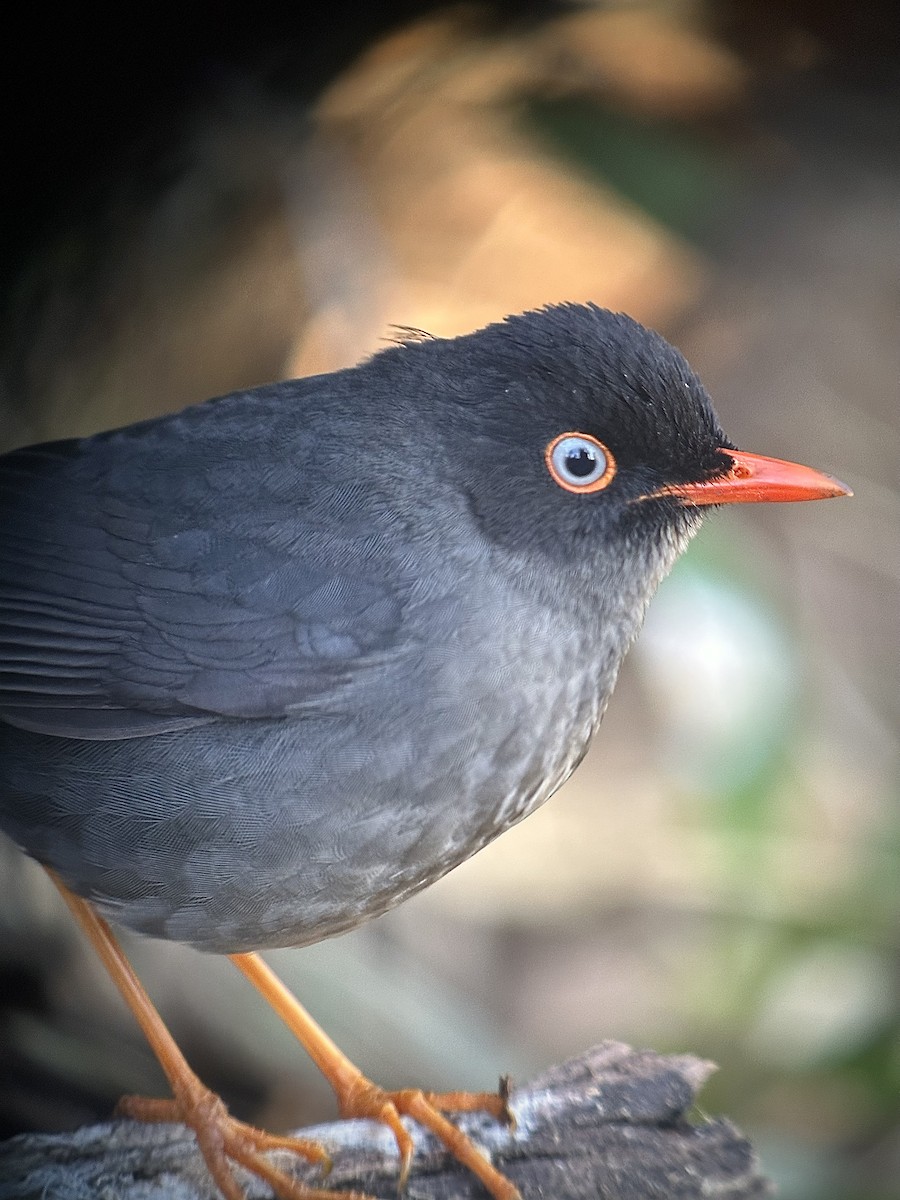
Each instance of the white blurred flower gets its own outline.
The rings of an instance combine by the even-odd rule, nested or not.
[[[705,791],[728,791],[746,784],[784,743],[797,687],[795,663],[786,633],[762,600],[733,584],[690,565],[682,565],[665,584],[652,605],[636,651],[636,664],[663,726],[672,770],[684,786]]]

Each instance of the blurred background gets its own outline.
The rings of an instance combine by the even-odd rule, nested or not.
[[[752,1136],[784,1200],[877,1200],[900,1196],[900,712],[900,19],[895,3],[662,0],[656,3],[334,6],[257,7],[236,17],[184,9],[177,24],[122,8],[93,23],[78,10],[5,39],[0,441],[4,447],[126,423],[242,386],[348,365],[383,345],[392,324],[452,335],[546,301],[590,299],[654,325],[683,349],[710,389],[725,427],[739,446],[832,470],[856,490],[852,502],[717,513],[657,597],[590,756],[547,807],[429,891],[374,924],[321,946],[270,958],[348,1054],[382,1084],[491,1088],[502,1071],[522,1078],[605,1037],[714,1058],[721,1068],[703,1094],[705,1111],[729,1114]],[[149,1050],[41,873],[4,841],[0,848],[0,1123],[3,1133],[67,1128],[106,1117],[119,1093],[166,1090]],[[157,942],[125,938],[134,962],[196,1069],[244,1116],[280,1129],[333,1115],[330,1091],[228,961]]]

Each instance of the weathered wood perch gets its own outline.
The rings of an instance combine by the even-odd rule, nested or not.
[[[511,1106],[519,1123],[515,1134],[480,1116],[464,1116],[459,1122],[519,1186],[525,1200],[695,1200],[757,1198],[772,1194],[749,1144],[727,1120],[687,1121],[687,1114],[713,1065],[690,1056],[661,1056],[608,1041],[513,1091]],[[59,1135],[24,1135],[0,1145],[0,1200],[215,1200],[215,1193],[190,1134],[180,1126],[150,1126],[121,1121]],[[336,1159],[328,1187],[363,1190],[379,1200],[395,1200],[397,1193],[396,1147],[386,1129],[368,1122],[350,1120],[302,1131],[326,1144]],[[479,1183],[455,1163],[431,1137],[417,1129],[417,1151],[407,1193],[409,1200],[484,1200]],[[248,1177],[247,1200],[271,1196],[263,1183]],[[277,1155],[313,1184],[321,1178],[289,1156]]]

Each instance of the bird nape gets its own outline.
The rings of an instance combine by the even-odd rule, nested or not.
[[[401,1184],[410,1170],[414,1145],[401,1116],[427,1126],[497,1200],[518,1196],[516,1186],[444,1114],[479,1109],[511,1121],[506,1095],[381,1090],[348,1061],[255,953],[268,947],[307,944],[352,928],[427,886],[545,801],[575,768],[595,731],[648,601],[711,505],[849,495],[843,484],[806,467],[739,451],[726,439],[700,381],[677,350],[624,315],[573,303],[525,313],[456,339],[411,339],[352,369],[233,394],[169,416],[82,439],[21,449],[0,457],[0,827],[48,870],[139,1021],[170,1081],[173,1099],[128,1100],[126,1112],[143,1120],[180,1120],[191,1126],[213,1179],[227,1200],[241,1200],[234,1163],[262,1177],[281,1198],[329,1197],[269,1163],[265,1151],[286,1148],[324,1166],[325,1150],[303,1139],[275,1137],[235,1120],[191,1071],[125,959],[106,920],[229,956],[285,1021],[333,1085],[341,1113],[386,1122],[399,1144]]]

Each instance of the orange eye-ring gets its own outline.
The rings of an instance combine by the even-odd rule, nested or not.
[[[545,451],[545,460],[548,471],[556,484],[567,491],[580,494],[595,493],[605,488],[612,480],[616,472],[616,463],[611,451],[599,440],[588,434],[573,431],[560,434],[549,443]]]

